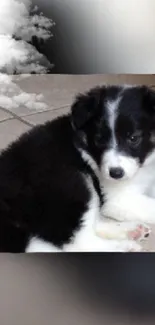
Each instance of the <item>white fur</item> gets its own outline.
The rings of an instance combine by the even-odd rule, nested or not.
[[[101,166],[102,166],[101,171],[103,178],[110,178],[109,174],[109,170],[112,168],[122,168],[124,172],[124,176],[123,179],[133,177],[134,175],[137,171],[139,166],[137,160],[131,157],[126,156],[118,151],[117,148],[117,141],[115,135],[115,122],[117,117],[117,113],[118,107],[122,97],[121,97],[123,93],[123,90],[129,87],[130,86],[125,86],[120,92],[118,98],[112,101],[107,101],[106,106],[107,113],[108,115],[108,122],[111,132],[112,136],[110,146],[108,150],[104,153]]]
[[[100,174],[99,169],[96,162],[95,161],[91,156],[89,153],[84,150],[80,149],[78,149],[81,154],[82,157],[87,164],[88,162],[88,164],[92,169],[98,178],[100,177]]]
[[[114,167],[117,168],[122,168],[124,172],[124,176],[121,180],[122,182],[122,179],[129,179],[135,175],[139,167],[138,162],[136,159],[128,156],[126,156],[118,152],[117,150],[112,148],[112,149],[107,150],[104,154],[102,158],[101,171],[102,177],[104,178],[111,179],[111,177],[109,175],[109,170]],[[115,181],[118,182],[118,180]]]
[[[32,238],[26,250],[26,253],[53,253],[74,252],[120,252],[137,251],[137,252],[141,251],[141,246],[133,241],[131,240],[122,240],[121,242],[117,240],[107,240],[99,238],[94,235],[88,239],[92,241],[90,245],[86,247],[85,246],[81,247],[74,247],[76,246],[71,244],[66,246],[64,249],[60,250],[50,243],[37,238]]]
[[[116,148],[117,143],[116,142],[114,131],[115,123],[115,121],[117,117],[117,109],[119,105],[121,98],[122,97],[119,97],[115,100],[111,101],[107,101],[106,106],[107,111],[108,115],[108,119],[110,130],[111,128],[112,135],[111,146],[113,149]]]
[[[34,237],[32,238],[31,238],[26,248],[26,253],[37,253],[48,252],[46,253],[51,252],[61,252],[61,250],[60,250],[56,247],[50,243],[44,241],[44,240]]]
[[[122,181],[117,181],[113,182],[109,180],[105,179],[103,180],[104,184],[104,188],[106,196],[106,201],[102,209],[102,213],[106,218],[106,216],[114,219],[123,221],[125,220],[129,220],[142,222],[155,223],[155,199],[151,197],[155,192],[155,150],[146,160],[144,165],[137,172],[134,177],[130,179]]]

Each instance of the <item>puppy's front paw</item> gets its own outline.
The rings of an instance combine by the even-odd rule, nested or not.
[[[134,226],[133,224],[133,229],[129,230],[127,233],[129,239],[131,239],[141,241],[149,237],[149,236],[151,232],[151,231],[150,227],[144,224],[135,224]],[[131,227],[132,229],[132,225],[131,223]]]
[[[140,241],[146,239],[149,235],[151,231],[149,227],[149,226],[135,222],[114,222],[116,221],[110,222],[112,221],[106,222],[108,221],[104,222],[104,220],[101,224],[101,222],[97,224],[96,229],[96,233],[99,237],[111,239],[125,240],[126,239],[136,240]]]

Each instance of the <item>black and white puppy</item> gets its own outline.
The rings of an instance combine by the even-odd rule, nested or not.
[[[87,251],[91,252],[114,251],[139,251],[141,246],[131,239],[146,237],[149,233],[149,229],[143,222],[155,222],[155,200],[150,196],[154,197],[155,179],[155,94],[145,86],[133,87],[103,86],[91,90],[87,93],[78,96],[72,106],[71,114],[64,116],[40,126],[36,127],[28,133],[23,135],[15,142],[2,152],[0,158],[0,252],[74,252]],[[122,222],[106,222],[105,216]],[[104,237],[100,238],[96,233]]]

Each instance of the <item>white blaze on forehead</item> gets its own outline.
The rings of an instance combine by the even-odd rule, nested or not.
[[[121,100],[121,99],[120,95],[116,100],[108,100],[106,104],[107,112],[108,116],[108,120],[109,126],[111,130],[112,136],[112,142],[111,144],[114,149],[116,146],[116,140],[114,131],[115,127],[115,123],[117,116],[117,112],[119,104]]]
[[[135,84],[130,85],[132,84],[124,84],[123,87],[124,91],[125,89],[134,88],[138,86]]]
[[[137,171],[139,167],[139,165],[137,159],[131,157],[126,155],[121,152],[119,152],[119,149],[117,145],[117,139],[115,135],[115,125],[118,114],[118,108],[122,98],[124,91],[124,89],[128,87],[126,86],[127,87],[122,87],[122,88],[117,97],[115,100],[107,100],[106,104],[106,108],[108,117],[108,121],[109,127],[111,131],[111,140],[109,144],[109,147],[106,152],[103,153],[102,161],[101,166],[101,171],[103,178],[109,179],[110,178],[109,174],[109,170],[112,168],[122,168],[124,172],[124,176],[123,179],[127,179],[133,177]]]
[[[117,153],[115,149],[112,148],[110,149],[109,150],[105,152],[104,157],[104,165],[107,165],[108,169],[114,167],[119,167],[121,162],[120,160],[121,156]]]

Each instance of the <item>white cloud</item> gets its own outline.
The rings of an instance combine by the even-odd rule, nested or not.
[[[13,74],[15,70],[18,73],[29,73],[33,72],[40,73],[45,73],[50,66],[50,62],[41,54],[30,44],[27,42],[31,41],[33,36],[36,36],[37,38],[46,40],[52,36],[51,32],[51,28],[53,24],[51,20],[43,16],[43,14],[38,15],[34,7],[34,12],[32,16],[30,15],[31,5],[31,0],[0,0],[0,67],[0,71],[4,73]]]

